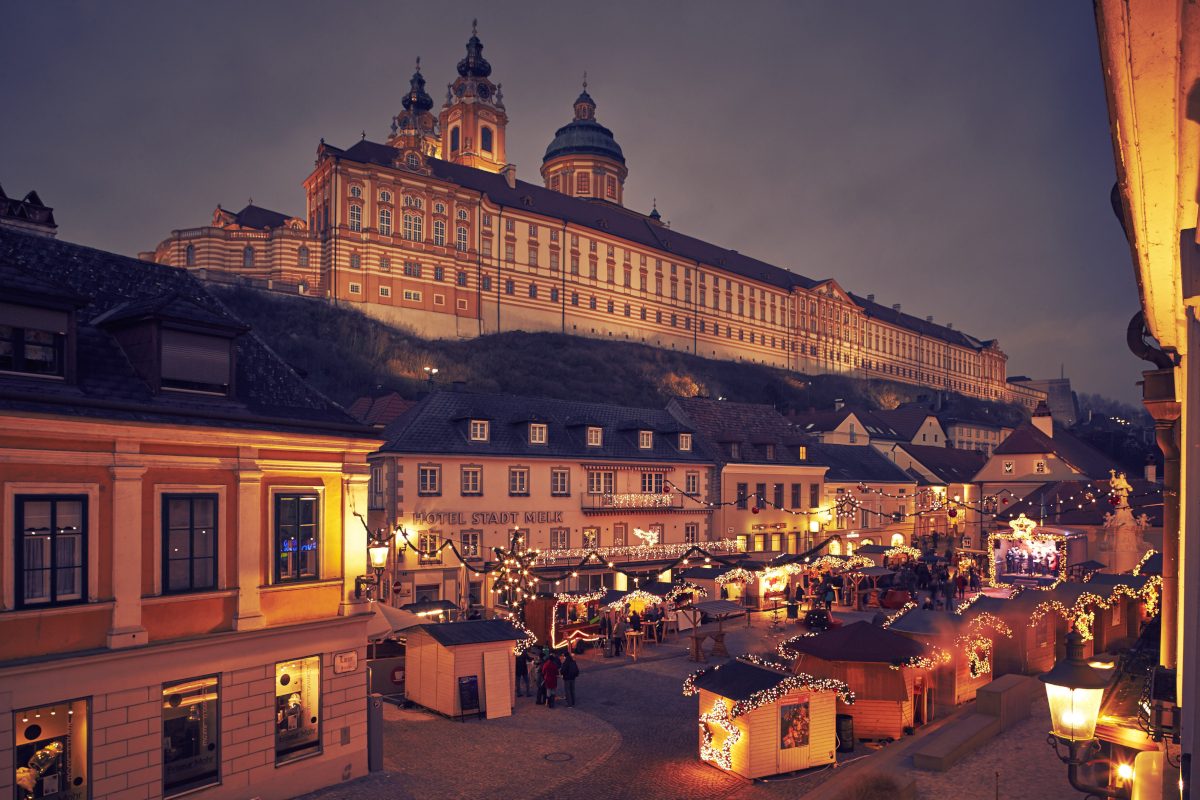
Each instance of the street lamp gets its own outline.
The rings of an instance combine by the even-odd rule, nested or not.
[[[367,547],[368,563],[374,574],[368,575],[360,575],[355,578],[355,595],[357,599],[361,599],[365,592],[370,598],[370,587],[379,587],[381,583],[381,576],[387,564],[388,557],[391,547],[391,542],[385,531],[381,529],[371,535]]]
[[[439,373],[439,368],[430,366],[426,366],[423,368],[428,377],[428,381],[431,385],[434,381],[434,376]]]
[[[1047,742],[1054,747],[1059,758],[1068,765],[1068,780],[1074,788],[1083,793],[1113,798],[1129,798],[1129,789],[1085,784],[1079,776],[1080,767],[1088,763],[1091,752],[1099,749],[1099,743],[1094,737],[1102,698],[1111,678],[1110,672],[1089,665],[1083,655],[1083,637],[1076,631],[1071,631],[1066,638],[1066,658],[1056,663],[1051,670],[1038,677],[1045,684],[1051,715],[1052,729]],[[1068,748],[1065,756],[1060,750],[1060,744]],[[1127,787],[1129,782],[1127,776],[1120,776]]]

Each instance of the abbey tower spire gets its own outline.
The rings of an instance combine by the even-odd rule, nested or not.
[[[471,36],[466,45],[467,54],[457,65],[458,77],[448,86],[447,97],[439,115],[441,138],[441,157],[446,160],[492,172],[500,172],[506,164],[505,132],[507,116],[502,100],[501,87],[490,80],[492,67],[482,54],[483,45],[477,35],[477,22],[473,20]]]
[[[421,72],[420,59],[418,56],[415,71],[410,80],[409,90],[402,99],[403,110],[393,118],[390,136],[387,140],[387,144],[400,150],[408,152],[415,151],[421,155],[439,157],[441,152],[441,141],[438,129],[438,119],[430,112],[435,102],[425,89],[426,82]]]

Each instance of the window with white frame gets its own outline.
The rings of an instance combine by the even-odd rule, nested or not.
[[[699,523],[685,523],[684,539],[685,543],[691,544],[695,544],[699,542]]]
[[[362,198],[363,194],[361,186],[355,185],[351,185],[349,192],[351,197],[356,198]]]
[[[465,465],[461,467],[461,475],[460,488],[462,496],[480,496],[483,494],[482,487],[482,466],[474,465],[467,466]]]
[[[380,297],[391,297],[391,288],[387,286],[379,286],[379,293]]]
[[[411,214],[407,213],[403,215],[403,238],[412,241],[419,241],[423,240],[423,217],[418,214]]]
[[[681,451],[688,452],[692,450],[692,433],[679,433],[679,450]]]
[[[456,218],[460,221],[468,221],[468,213],[466,209],[459,208],[456,213]]]
[[[392,211],[388,208],[381,208],[379,211],[379,234],[389,237],[392,233]]]
[[[610,494],[614,492],[615,478],[615,472],[606,470],[589,470],[587,474],[587,492],[592,495],[605,494]]]
[[[570,545],[570,528],[566,527],[556,527],[550,529],[550,550],[562,550],[569,549]]]
[[[469,437],[471,441],[482,442],[487,442],[489,439],[489,421],[473,419],[469,424]]]
[[[586,432],[587,447],[600,447],[603,443],[603,428],[596,426],[588,426]]]
[[[627,523],[614,523],[613,528],[613,542],[614,546],[624,546],[627,538]]]
[[[361,284],[353,282],[349,284],[349,294],[361,294]]]
[[[638,445],[640,449],[652,449],[653,445],[653,432],[649,430],[639,430],[638,435]]]
[[[356,232],[362,230],[362,206],[357,204],[349,204],[349,229]]]
[[[509,467],[509,496],[529,496],[529,469],[526,467]]]
[[[418,560],[420,564],[442,564],[442,554],[440,548],[442,538],[439,531],[428,531],[417,535]]]
[[[422,292],[414,290],[403,290],[403,298],[405,301],[416,302],[421,302],[423,298]]]
[[[570,493],[570,473],[568,468],[552,468],[550,475],[550,492],[552,496],[568,496]]]
[[[391,191],[383,190],[379,192],[379,201],[385,203],[390,203],[392,200],[392,196],[390,192]]]
[[[641,489],[642,493],[662,493],[663,489],[663,474],[656,472],[652,473],[644,471],[641,475]]]
[[[439,219],[434,221],[433,226],[433,239],[435,245],[445,245],[446,237],[446,224],[444,220]]]
[[[685,474],[685,493],[689,495],[695,496],[699,494],[700,476],[699,472],[694,471],[690,471]]]
[[[418,465],[418,495],[427,496],[435,496],[441,494],[441,465],[430,464],[430,465]]]
[[[546,423],[529,423],[529,442],[532,444],[547,444],[548,428]]]
[[[460,532],[460,553],[464,558],[474,560],[481,558],[481,538],[482,532],[477,530],[464,530]]]
[[[467,251],[468,247],[468,230],[466,226],[461,225],[456,227],[456,250],[463,252]]]

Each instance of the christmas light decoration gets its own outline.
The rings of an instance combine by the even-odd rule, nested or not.
[[[890,664],[890,669],[897,670],[904,668],[931,670],[952,661],[952,655],[938,647],[925,643],[930,649],[930,656],[911,656],[899,664]]]
[[[732,748],[741,739],[741,733],[731,717],[729,705],[721,698],[717,698],[709,712],[699,715],[699,725],[702,736],[700,748],[700,756],[702,760],[711,762],[728,771],[732,766]],[[724,738],[720,748],[713,747],[713,732],[710,725],[715,725],[721,728],[724,733]]]
[[[514,615],[510,615],[507,619],[512,624],[523,634],[523,638],[516,643],[513,648],[514,655],[519,655],[536,644],[537,640],[536,636]]]
[[[685,595],[691,595],[691,599],[707,597],[708,593],[706,589],[694,583],[688,581],[684,581],[667,593],[663,600],[673,604],[679,604]]]
[[[885,559],[889,559],[901,555],[907,556],[915,560],[920,559],[922,555],[920,549],[905,545],[896,545],[891,547],[884,552]]]
[[[640,602],[652,604],[659,604],[663,602],[663,598],[659,596],[643,590],[636,589],[627,593],[620,599],[609,604],[608,608],[616,610],[631,602]]]
[[[1137,576],[1141,575],[1141,571],[1152,557],[1158,554],[1158,551],[1151,549],[1145,553],[1137,565],[1133,568],[1132,573],[1133,575]]]
[[[729,712],[732,718],[740,717],[762,706],[776,702],[792,691],[801,690],[819,692],[836,692],[840,700],[848,705],[853,704],[855,699],[854,693],[845,682],[834,678],[819,678],[806,673],[798,673],[785,677],[775,686],[752,693],[748,698],[735,702]],[[704,674],[722,669],[720,665],[714,667],[701,669],[693,673],[686,678],[683,685],[683,696],[691,696],[697,694],[699,690],[695,683]],[[766,659],[745,656],[739,656],[736,660],[776,669],[784,669],[782,665]]]
[[[994,530],[988,534],[987,551],[995,554],[1000,540],[1036,543],[1054,542],[1058,564],[1057,577],[1050,589],[1067,579],[1067,560],[1065,550],[1066,536],[1056,532],[1037,528],[1037,524],[1023,513],[1009,522],[1011,531]],[[988,576],[989,585],[996,587],[1006,587],[1011,585],[1001,579],[997,572],[996,559],[994,555],[989,559]]]
[[[538,565],[551,565],[560,560],[574,560],[579,559],[594,560],[599,563],[609,563],[612,559],[623,558],[642,560],[653,560],[678,558],[694,550],[713,553],[719,552],[740,553],[740,548],[736,539],[722,539],[703,543],[703,550],[696,543],[659,543],[652,546],[643,544],[636,545],[548,550],[540,552],[537,559]]]
[[[915,602],[909,601],[886,618],[881,626],[885,629],[889,628],[897,620],[913,609],[918,606]]]
[[[751,581],[756,578],[756,574],[742,567],[735,567],[717,576],[714,580],[717,585],[723,585],[729,583],[740,582],[742,583]]]
[[[558,606],[564,604],[585,604],[601,600],[607,594],[607,590],[603,587],[594,592],[583,594],[576,594],[562,593],[555,595],[555,606],[551,613],[550,646],[555,649],[560,649],[568,647],[580,641],[599,641],[599,634],[586,633],[578,629],[570,631],[565,639],[559,639],[558,630]]]
[[[857,555],[845,556],[824,555],[814,560],[807,565],[810,569],[818,571],[852,571],[858,568],[868,568],[874,566],[874,562],[869,558]]]
[[[1085,641],[1092,640],[1096,610],[1101,609],[1108,610],[1123,598],[1145,602],[1147,615],[1157,614],[1161,590],[1161,578],[1154,576],[1142,588],[1136,589],[1124,584],[1115,584],[1107,598],[1088,591],[1081,594],[1069,608],[1059,600],[1048,600],[1036,605],[1030,617],[1029,627],[1035,627],[1047,613],[1055,613],[1064,619]]]
[[[991,656],[993,649],[993,640],[983,632],[989,629],[1000,635],[1011,638],[1012,632],[1008,625],[988,612],[982,612],[974,617],[969,624],[967,633],[956,637],[955,642],[958,647],[962,648],[968,659],[968,670],[971,678],[977,678],[991,672]]]

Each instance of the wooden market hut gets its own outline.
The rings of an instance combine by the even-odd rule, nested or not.
[[[836,760],[836,722],[838,687],[812,684],[786,671],[739,659],[705,670],[689,679],[692,689],[699,695],[700,723],[700,749],[701,759],[748,779],[754,779],[832,763]]]
[[[1097,572],[1087,584],[1096,595],[1112,599],[1110,608],[1097,608],[1093,628],[1096,652],[1104,652],[1128,647],[1139,637],[1145,618],[1145,601],[1121,593],[1113,597],[1119,585],[1144,597],[1152,580],[1149,575],[1116,574]]]
[[[992,641],[992,650],[976,654],[986,665],[972,671],[968,649],[956,643],[957,638],[971,633],[970,620],[957,614],[934,610],[914,608],[891,623],[889,630],[918,642],[926,643],[951,655],[949,663],[939,663],[934,671],[935,697],[939,705],[951,707],[974,699],[978,688],[993,680],[992,657],[997,647],[997,634],[991,631],[982,632]],[[1005,637],[999,636],[1005,643],[1009,640]]]
[[[792,658],[793,672],[803,672],[819,677],[835,678],[848,684],[856,696],[852,706],[839,702],[838,712],[853,717],[855,739],[899,739],[905,731],[928,723],[933,717],[932,687],[927,668],[905,666],[910,660],[928,657],[930,647],[865,621],[861,621],[814,636],[799,636],[785,642],[779,650]]]
[[[1054,665],[1058,631],[1055,614],[1046,614],[1034,625],[1029,624],[1036,606],[1046,599],[1045,593],[1035,590],[1026,590],[1011,598],[984,595],[967,607],[961,614],[967,622],[983,613],[990,614],[1008,625],[1012,632],[1012,638],[1004,640],[1001,646],[993,648],[993,675],[997,677],[1005,674],[1036,675],[1050,670]]]
[[[454,716],[479,711],[489,718],[509,716],[515,703],[514,643],[525,639],[525,634],[508,620],[492,619],[421,625],[407,630],[405,697],[410,701],[447,716]],[[462,699],[477,699],[476,708],[463,708]]]

